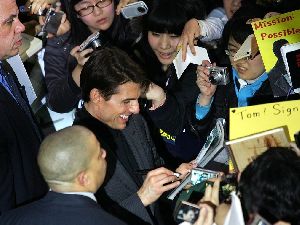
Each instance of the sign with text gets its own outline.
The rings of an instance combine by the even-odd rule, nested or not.
[[[279,102],[264,104],[253,106],[242,107],[236,108],[230,108],[230,117],[229,126],[230,140],[232,140],[268,130],[280,127],[287,126],[289,135],[291,141],[295,141],[294,138],[294,134],[300,130],[300,100],[289,101]]]
[[[296,10],[291,12],[290,12],[268,18],[251,23],[263,61],[267,72],[268,72],[275,66],[277,59],[273,51],[274,45],[273,47],[274,42],[284,38],[288,43],[295,43],[300,41],[300,26],[299,28],[300,20],[300,10]]]

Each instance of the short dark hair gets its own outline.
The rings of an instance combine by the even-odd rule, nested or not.
[[[145,90],[148,86],[150,81],[146,79],[144,72],[125,52],[115,47],[109,45],[100,49],[93,52],[93,53],[83,67],[80,77],[80,84],[82,91],[82,97],[85,102],[89,101],[90,91],[94,88],[98,89],[103,97],[108,101],[112,95],[116,93],[118,86],[126,83],[130,81],[141,85],[142,90]]]
[[[239,190],[241,194],[241,201],[247,213],[247,214],[254,213],[258,213],[271,222],[284,221],[293,224],[300,224],[299,220],[300,216],[300,158],[296,153],[296,152],[289,148],[279,147],[274,147],[261,154],[253,162],[248,165],[242,173],[239,185]]]
[[[259,18],[263,18],[267,12],[264,8],[258,5],[246,5],[248,6],[243,6],[236,11],[233,16],[226,24],[223,31],[222,38],[223,44],[225,48],[227,48],[229,41],[230,37],[232,37],[237,43],[241,44],[245,41],[248,36],[254,33],[254,32],[250,23],[246,23],[250,19]]]
[[[290,43],[285,39],[280,39],[275,41],[274,40],[273,47],[273,51],[274,55],[278,58],[282,58],[281,51],[281,47],[284,46],[284,45]]]

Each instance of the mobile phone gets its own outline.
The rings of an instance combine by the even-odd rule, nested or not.
[[[148,12],[148,8],[144,1],[139,1],[127,5],[121,9],[121,14],[122,14],[124,18],[128,19],[144,15]]]
[[[198,218],[200,212],[200,208],[198,205],[185,201],[181,201],[176,209],[175,208],[174,214],[174,218],[177,223],[187,222],[191,224],[195,223],[195,222]]]
[[[216,171],[209,170],[200,168],[193,168],[191,172],[191,182],[194,186],[195,185],[202,182],[212,178],[216,178],[218,176],[218,172]]]

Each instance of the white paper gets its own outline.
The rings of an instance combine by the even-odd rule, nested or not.
[[[22,44],[19,50],[19,54],[23,62],[25,61],[33,55],[40,51],[42,48],[42,40],[24,33],[22,33]]]
[[[181,76],[184,71],[188,66],[191,63],[199,65],[201,65],[203,60],[207,60],[210,61],[207,50],[204,48],[195,46],[195,49],[196,53],[194,56],[191,52],[189,47],[187,47],[187,50],[186,59],[183,63],[182,58],[182,50],[181,48],[177,55],[173,61],[174,67],[175,65],[176,73],[179,80]]]
[[[19,83],[25,87],[26,94],[30,105],[32,104],[37,97],[33,87],[26,70],[21,59],[19,55],[15,55],[17,56],[10,57],[7,61],[10,65],[14,71],[18,79]]]
[[[232,192],[231,195],[232,199],[231,206],[226,216],[224,223],[224,225],[245,225],[240,199],[238,197],[235,193],[236,192]]]

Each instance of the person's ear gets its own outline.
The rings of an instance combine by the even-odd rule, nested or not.
[[[94,88],[90,91],[90,100],[94,103],[98,103],[102,101],[103,99],[102,95],[101,94],[98,89]]]
[[[89,183],[89,181],[87,173],[84,171],[82,173],[81,171],[77,177],[77,180],[80,185],[84,187],[86,187]]]

